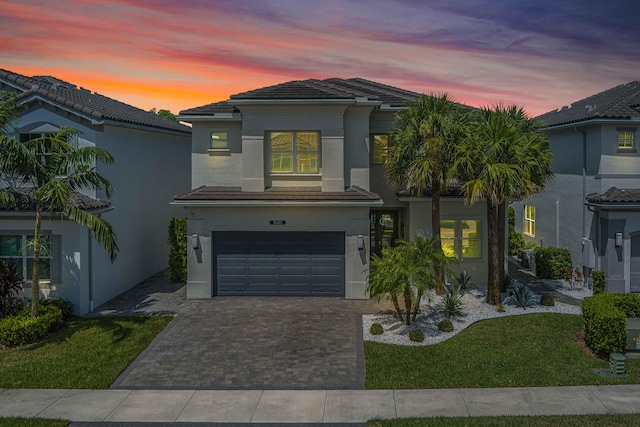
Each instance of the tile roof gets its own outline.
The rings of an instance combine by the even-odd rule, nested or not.
[[[379,195],[356,186],[349,187],[343,192],[322,192],[320,187],[273,188],[269,188],[263,192],[243,192],[240,187],[227,187],[201,186],[187,192],[174,197],[174,201],[217,201],[240,200],[269,201],[362,201],[380,201],[381,199]]]
[[[86,211],[91,211],[107,209],[111,206],[111,202],[107,200],[97,199],[76,192],[69,201],[73,206]],[[23,211],[27,212],[35,210],[35,205],[31,204],[21,206],[17,209],[12,207],[0,205],[0,211],[16,211],[20,212]],[[31,190],[30,188],[20,187],[12,190],[24,196],[28,196]]]
[[[202,106],[180,111],[179,115],[209,115],[219,113],[234,113],[239,112],[238,108],[229,104],[226,100]]]
[[[536,118],[542,120],[548,127],[589,120],[606,118],[613,119],[627,119],[640,117],[640,81],[636,81],[618,86],[576,102],[572,103],[571,106],[548,112]]]
[[[640,203],[640,189],[620,189],[616,187],[611,187],[604,194],[592,193],[586,196],[587,201],[594,203]]]
[[[25,99],[33,95],[37,95],[48,100],[53,103],[61,105],[98,120],[110,120],[187,133],[191,132],[190,128],[179,123],[107,97],[83,88],[78,89],[77,86],[51,76],[38,76],[28,77],[2,69],[0,69],[0,82],[16,87],[22,92],[17,99]]]
[[[231,95],[230,100],[327,100],[349,100],[357,98],[365,98],[372,101],[378,101],[393,107],[402,107],[409,101],[416,99],[419,95],[418,93],[359,78],[342,79],[338,78],[330,78],[323,80],[312,79],[291,81],[267,87],[260,88],[237,94]],[[181,111],[180,115],[214,114],[220,112],[235,112],[240,111],[232,108],[226,101],[216,103]]]

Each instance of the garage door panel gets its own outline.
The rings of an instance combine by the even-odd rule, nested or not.
[[[344,233],[334,232],[287,232],[283,233],[265,232],[215,232],[214,237],[214,286],[218,295],[326,295],[344,296]]]
[[[266,283],[251,282],[247,288],[247,292],[244,294],[251,295],[279,295],[279,284],[274,282],[264,282]]]

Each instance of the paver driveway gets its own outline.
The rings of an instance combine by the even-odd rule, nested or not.
[[[373,301],[320,297],[220,297],[209,300],[185,300],[184,290],[167,284],[166,273],[150,279],[156,284],[144,283],[126,295],[100,308],[98,314],[124,314],[158,312],[169,312],[173,306],[177,316],[170,324],[116,381],[111,388],[174,389],[364,389],[364,366],[360,315],[379,311],[381,307]]]

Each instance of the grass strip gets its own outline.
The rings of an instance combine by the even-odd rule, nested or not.
[[[417,418],[382,420],[372,420],[367,423],[367,427],[485,427],[509,427],[516,426],[539,427],[633,427],[640,425],[640,414],[601,414],[597,415],[572,415],[550,416],[511,416],[489,417],[447,417]]]
[[[65,427],[71,425],[71,421],[34,418],[8,417],[0,417],[0,427]]]
[[[434,345],[415,347],[365,342],[366,389],[413,389],[499,387],[521,387],[640,383],[640,360],[626,359],[628,378],[602,377],[594,374],[593,369],[608,369],[608,362],[589,355],[575,342],[576,335],[581,329],[581,316],[553,313],[537,313],[533,314],[490,319],[476,323],[448,340]]]
[[[163,330],[173,317],[167,316],[161,317],[123,317],[77,318],[69,322],[57,332],[42,342],[18,348],[0,350],[0,388],[60,388],[83,389],[104,389],[109,387],[123,370],[145,349],[159,332]]]

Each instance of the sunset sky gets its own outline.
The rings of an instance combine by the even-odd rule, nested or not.
[[[423,93],[449,92],[458,101],[477,106],[499,102],[516,103],[535,116],[623,83],[640,79],[640,5],[637,0],[333,0],[108,0],[104,1],[78,0],[34,0],[0,1],[1,36],[0,41],[0,68],[27,75],[51,75],[143,109],[162,108],[177,111],[229,98],[231,94],[292,80],[359,77]]]

